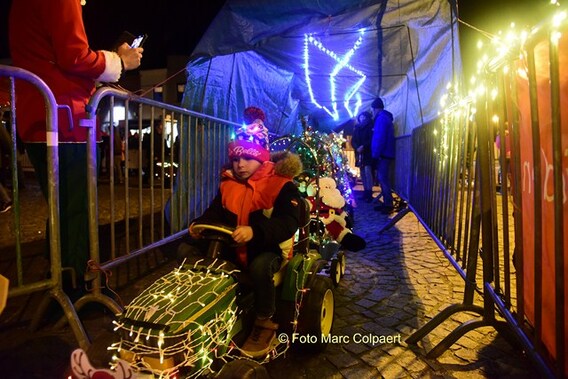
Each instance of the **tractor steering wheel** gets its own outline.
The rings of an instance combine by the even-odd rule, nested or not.
[[[241,246],[232,239],[232,234],[235,229],[234,227],[222,224],[210,223],[196,223],[191,226],[193,231],[201,235],[203,239],[210,240],[210,246],[207,255],[213,258],[217,257],[220,251],[222,245],[234,247]]]

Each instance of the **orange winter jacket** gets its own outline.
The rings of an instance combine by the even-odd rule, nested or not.
[[[284,174],[279,168],[289,164],[290,160],[286,158],[283,163],[265,162],[247,181],[238,181],[230,168],[222,173],[219,192],[211,204],[201,217],[197,218],[194,222],[210,222],[227,224],[231,226],[248,225],[253,229],[253,238],[242,248],[236,248],[236,260],[240,265],[245,266],[257,255],[270,250],[290,257],[293,237],[299,225],[301,198],[297,188],[288,173]],[[297,159],[296,155],[289,154],[293,160]]]

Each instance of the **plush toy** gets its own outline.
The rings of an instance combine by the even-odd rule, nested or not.
[[[76,349],[71,356],[71,367],[74,377],[80,379],[134,379],[135,375],[130,366],[126,361],[120,360],[117,361],[116,366],[114,370],[104,369],[97,369],[92,366],[85,352],[81,349]]]
[[[330,236],[344,248],[351,251],[358,251],[366,248],[366,241],[361,237],[353,233],[346,225],[346,218],[347,214],[343,209],[345,205],[345,199],[337,188],[335,180],[329,177],[319,178],[319,193],[318,193],[315,180],[311,181],[306,191],[310,205],[310,213],[318,215],[319,220],[321,220]],[[316,197],[319,196],[319,201]]]

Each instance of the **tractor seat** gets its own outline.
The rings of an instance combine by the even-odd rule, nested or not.
[[[303,197],[300,205],[299,226],[298,232],[296,235],[296,240],[293,241],[293,246],[290,247],[295,255],[299,253],[303,253],[308,246],[307,242],[308,238],[307,237],[309,232],[310,218],[310,203],[305,199]],[[279,271],[274,274],[273,279],[275,286],[277,287],[282,284],[286,275],[288,260],[283,260]]]

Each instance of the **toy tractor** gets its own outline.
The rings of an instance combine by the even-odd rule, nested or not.
[[[279,337],[284,333],[290,338],[281,338],[263,359],[255,361],[239,350],[252,326],[252,292],[242,280],[246,273],[240,271],[232,264],[220,258],[220,253],[224,247],[234,244],[231,235],[233,228],[221,225],[198,224],[194,226],[208,242],[208,251],[206,257],[184,264],[157,280],[132,301],[115,323],[121,339],[110,347],[116,350],[118,358],[127,361],[138,375],[156,378],[180,378],[193,377],[218,372],[226,362],[235,361],[261,363],[269,361],[287,350],[293,340],[301,340],[300,336],[316,336],[309,343],[293,345],[312,351],[322,351],[326,346],[326,339],[320,337],[329,335],[334,317],[334,300],[332,280],[321,271],[328,263],[316,250],[309,251],[303,237],[307,235],[308,220],[305,227],[300,229],[293,258],[282,266],[274,278],[278,298],[275,319],[280,324]]]

